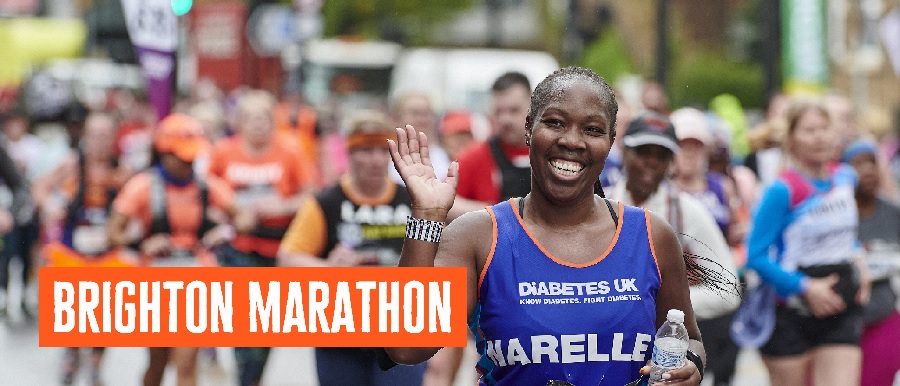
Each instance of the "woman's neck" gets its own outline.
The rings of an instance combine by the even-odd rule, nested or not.
[[[256,143],[245,139],[243,143],[245,151],[251,156],[256,157],[263,155],[268,149],[271,141],[268,141]]]
[[[85,162],[93,165],[96,164],[107,164],[111,162],[111,156],[104,154],[96,154],[86,153],[84,156]]]
[[[700,173],[679,173],[675,178],[676,184],[681,190],[691,192],[701,192],[707,189],[707,182],[704,174]]]
[[[643,192],[626,190],[626,192],[630,197],[632,202],[631,204],[635,206],[642,206],[644,202],[648,200],[651,194],[646,194]]]
[[[871,216],[875,212],[877,205],[877,196],[868,194],[860,194],[858,191],[855,196],[857,203],[859,215],[862,217],[867,217]]]
[[[812,178],[818,179],[827,178],[829,174],[828,172],[827,163],[811,162],[807,162],[795,161],[793,166],[802,174]]]
[[[665,180],[656,185],[653,189],[645,189],[636,182],[626,179],[625,186],[625,193],[631,200],[630,205],[637,206],[641,206],[666,183]]]
[[[525,198],[525,210],[523,215],[523,219],[527,216],[532,220],[539,220],[548,226],[559,228],[563,228],[570,227],[587,222],[595,214],[596,204],[594,193],[583,195],[569,202],[563,203],[555,203],[548,199],[533,189]]]
[[[157,164],[157,168],[164,181],[170,184],[178,186],[186,186],[193,182],[194,178],[193,172],[191,169],[185,170],[168,170],[161,164]]]
[[[350,182],[353,189],[356,193],[368,198],[377,198],[384,194],[387,184],[387,178],[378,179],[370,178],[359,178],[351,173],[350,176]]]

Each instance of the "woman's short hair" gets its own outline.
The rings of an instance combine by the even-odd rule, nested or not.
[[[346,135],[348,137],[357,134],[379,134],[386,133],[394,135],[394,131],[391,127],[390,122],[385,114],[374,110],[362,110],[352,114]]]
[[[609,120],[611,137],[615,137],[616,118],[618,107],[614,92],[608,83],[600,76],[590,69],[572,66],[560,69],[552,73],[539,83],[532,94],[530,108],[528,114],[528,121],[531,126],[539,113],[555,98],[559,96],[563,88],[569,87],[574,80],[584,80],[595,85],[606,108],[605,112]]]
[[[522,87],[531,92],[531,85],[529,79],[525,75],[520,72],[515,71],[511,71],[503,74],[496,79],[492,85],[491,91],[495,93],[504,92],[516,86]]]

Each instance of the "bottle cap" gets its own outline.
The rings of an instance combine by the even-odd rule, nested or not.
[[[676,309],[672,309],[668,311],[667,316],[667,320],[672,321],[670,322],[683,323],[684,321],[684,316],[685,316],[683,311]]]

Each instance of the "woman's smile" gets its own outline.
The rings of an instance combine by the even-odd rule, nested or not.
[[[573,180],[580,176],[580,175],[585,168],[581,163],[559,159],[552,159],[550,162],[551,170],[559,177],[564,180]]]

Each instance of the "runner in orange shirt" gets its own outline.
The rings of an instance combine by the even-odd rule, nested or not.
[[[143,256],[145,264],[160,266],[190,266],[215,264],[209,249],[228,240],[234,231],[227,222],[231,218],[237,230],[250,230],[256,225],[252,213],[238,211],[233,193],[226,183],[213,176],[202,179],[195,177],[192,162],[209,147],[201,126],[195,119],[183,114],[173,114],[161,121],[154,135],[152,165],[148,170],[135,176],[127,182],[114,200],[108,230],[110,241],[116,246],[128,246],[137,240],[137,248]],[[143,379],[144,386],[160,384],[170,355],[177,368],[178,384],[182,386],[196,386],[196,370],[197,348],[154,348],[150,350],[149,365]],[[133,223],[139,231],[130,232]]]
[[[256,229],[246,233],[238,233],[232,242],[218,250],[219,265],[238,267],[272,267],[282,238],[295,213],[299,210],[303,191],[314,189],[314,179],[301,167],[303,163],[297,150],[283,141],[276,140],[272,116],[274,100],[266,91],[252,91],[243,95],[238,105],[237,135],[223,140],[216,144],[211,156],[209,174],[221,178],[235,190],[237,206],[254,212],[258,221]],[[271,348],[257,347],[235,348],[240,386],[259,384]]]
[[[272,123],[279,136],[290,142],[292,147],[296,147],[303,162],[300,165],[311,180],[317,184],[321,185],[321,179],[318,167],[319,151],[319,118],[315,109],[305,103],[299,89],[288,86],[283,94],[282,101],[274,105],[270,110]]]

